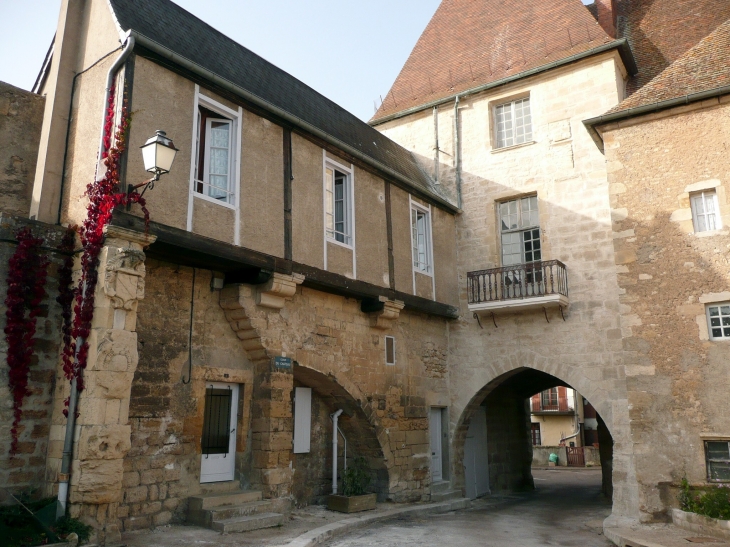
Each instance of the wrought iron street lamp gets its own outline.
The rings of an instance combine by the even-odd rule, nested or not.
[[[152,178],[142,183],[135,185],[129,184],[127,194],[130,195],[138,189],[143,187],[141,195],[148,189],[153,189],[156,181],[158,181],[163,174],[169,173],[176,154],[178,150],[174,145],[172,140],[167,137],[165,131],[157,130],[156,135],[147,140],[143,146],[141,146],[145,170],[154,174]]]

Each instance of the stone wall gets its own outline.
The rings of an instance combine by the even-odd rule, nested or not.
[[[0,81],[0,210],[8,214],[28,217],[30,209],[30,203],[35,172],[45,100],[43,97]]]
[[[37,319],[34,355],[29,374],[29,393],[22,405],[23,412],[19,433],[18,453],[10,458],[10,430],[13,420],[12,396],[8,387],[7,346],[4,334],[0,339],[0,437],[0,484],[15,494],[31,494],[39,496],[52,494],[46,487],[46,463],[51,417],[52,399],[56,378],[61,325],[60,308],[55,301],[58,291],[57,270],[63,260],[63,256],[50,250],[59,245],[64,232],[63,228],[43,224],[1,213],[0,218],[0,239],[4,240],[0,245],[0,326],[5,327],[8,261],[18,247],[13,243],[16,232],[24,226],[30,226],[34,234],[44,238],[45,255],[51,260],[46,287],[47,296],[41,304],[41,312]]]
[[[196,270],[192,340],[192,382],[186,385],[192,269],[148,259],[145,298],[140,303],[137,325],[140,359],[133,382],[130,410],[131,448],[124,461],[123,501],[118,506],[125,530],[146,527],[184,518],[188,496],[241,486],[262,489],[266,498],[290,497],[299,505],[321,502],[331,487],[331,425],[329,414],[342,407],[341,427],[348,439],[348,460],[357,455],[366,456],[373,473],[372,489],[384,500],[405,501],[428,499],[430,485],[427,406],[446,406],[448,385],[446,376],[447,320],[402,311],[389,331],[372,327],[370,317],[360,311],[359,301],[299,287],[281,310],[256,304],[264,287],[231,285],[222,292],[210,290],[211,271]],[[235,482],[212,485],[199,484],[205,381],[235,382],[243,386]],[[291,451],[292,417],[292,392],[295,385],[314,388],[312,453],[294,455]],[[270,372],[270,357],[285,354],[295,361],[293,373]],[[396,336],[396,366],[385,366],[384,335]]]
[[[663,497],[658,485],[678,482],[685,475],[693,484],[706,482],[704,439],[713,436],[726,440],[730,424],[725,410],[729,383],[727,371],[730,364],[728,341],[709,341],[705,304],[730,300],[730,158],[726,152],[730,120],[730,97],[726,96],[603,128],[610,187],[614,237],[621,292],[621,325],[627,358],[626,369],[630,414],[636,457],[636,476],[641,488],[640,502],[646,513],[657,519],[667,518],[667,510],[674,500]],[[718,231],[695,233],[689,201],[690,193],[704,190],[716,192],[723,228]],[[646,146],[650,141],[662,146]]]
[[[602,114],[619,102],[623,68],[616,52],[608,52],[569,66],[460,99],[459,126],[463,211],[457,218],[457,255],[461,317],[449,327],[449,376],[451,399],[452,467],[457,487],[461,485],[463,445],[471,412],[484,399],[483,387],[504,374],[524,367],[546,372],[583,394],[604,418],[616,443],[614,458],[614,514],[637,519],[639,507],[634,480],[621,333],[619,295],[611,226],[611,212],[605,160],[584,128],[582,120]],[[536,193],[539,205],[543,260],[557,259],[566,264],[570,304],[563,317],[558,310],[497,311],[494,319],[485,313],[479,324],[467,307],[467,272],[501,266],[497,202]],[[530,94],[533,142],[504,149],[495,149],[493,129],[494,105]],[[405,147],[426,158],[433,157],[434,135],[432,115],[419,112],[377,127]],[[439,107],[441,184],[452,188],[456,181],[448,170],[454,159],[453,104]]]

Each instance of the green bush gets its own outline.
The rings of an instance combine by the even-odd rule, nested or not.
[[[726,520],[730,520],[730,488],[723,486],[710,486],[699,489],[693,489],[690,485],[686,478],[682,478],[679,496],[680,508],[684,511],[691,512],[712,518]]]
[[[79,544],[85,543],[91,535],[92,527],[83,523],[76,519],[65,516],[57,520],[52,529],[58,536],[65,539],[70,533],[77,533],[79,540]]]
[[[365,494],[371,480],[370,470],[364,457],[360,456],[355,458],[352,463],[345,471],[343,477],[343,496],[356,496]]]

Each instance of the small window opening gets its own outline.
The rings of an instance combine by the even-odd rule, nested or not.
[[[197,149],[194,188],[195,192],[225,203],[233,203],[232,176],[234,131],[233,130],[233,121],[224,117],[217,113],[201,106],[198,113]]]
[[[396,352],[395,347],[395,338],[391,336],[386,336],[385,341],[386,365],[395,365]]]

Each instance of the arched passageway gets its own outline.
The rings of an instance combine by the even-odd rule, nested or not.
[[[479,390],[466,407],[458,422],[453,441],[455,485],[462,486],[469,497],[477,497],[487,492],[498,493],[531,490],[535,488],[532,471],[533,465],[533,446],[537,440],[533,430],[531,416],[538,415],[542,417],[575,414],[575,426],[581,422],[577,406],[571,409],[567,404],[563,407],[556,398],[554,413],[551,408],[539,409],[531,408],[531,398],[554,388],[573,388],[569,384],[558,378],[545,372],[529,368],[518,368],[496,378]],[[595,440],[591,439],[591,450],[597,444],[596,463],[600,462],[602,470],[602,490],[610,499],[612,495],[612,461],[613,441],[610,431],[596,412],[597,431]],[[578,449],[586,435],[581,435],[580,426],[574,431],[567,432],[559,438],[567,447],[561,452],[566,460],[571,441]],[[567,461],[560,461],[564,466]]]
[[[385,501],[389,491],[389,476],[383,449],[377,437],[375,425],[370,422],[359,398],[355,397],[332,377],[298,364],[294,366],[294,387],[306,387],[312,390],[311,403],[312,423],[310,452],[294,454],[294,472],[292,490],[296,503],[300,505],[325,503],[327,495],[332,492],[332,444],[333,426],[330,416],[337,410],[343,410],[338,420],[338,425],[347,441],[347,461],[350,466],[354,457],[361,456],[365,458],[371,471],[371,480],[369,491],[377,493],[379,501]],[[341,435],[338,441],[338,473],[340,488],[345,459],[345,446]]]

